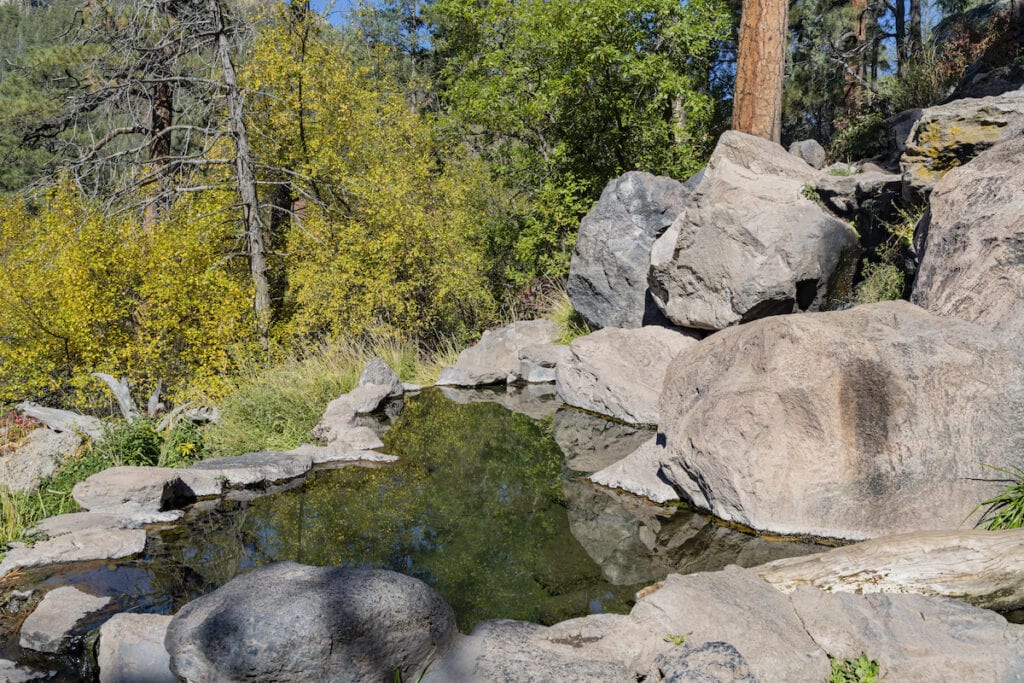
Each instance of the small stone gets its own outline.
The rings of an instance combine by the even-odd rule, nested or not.
[[[24,648],[47,653],[59,653],[65,640],[72,635],[76,626],[82,619],[106,606],[110,601],[110,597],[98,597],[87,594],[71,586],[65,586],[50,591],[31,614],[25,620],[21,627],[19,645]]]
[[[364,369],[360,376],[359,382],[359,386],[372,385],[384,386],[388,388],[390,397],[397,397],[401,396],[404,390],[401,382],[396,372],[382,359],[378,357],[371,360]]]

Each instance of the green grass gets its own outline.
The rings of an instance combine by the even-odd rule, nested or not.
[[[879,665],[877,661],[869,659],[866,653],[862,653],[858,659],[839,659],[830,657],[831,663],[831,672],[827,683],[876,683],[880,680],[879,675]]]
[[[575,339],[593,332],[573,306],[564,287],[559,287],[549,294],[543,308],[543,317],[553,321],[559,325],[560,333],[556,342],[560,344],[568,344]]]
[[[102,470],[115,466],[146,465],[186,466],[203,457],[205,449],[198,428],[187,422],[180,422],[161,433],[157,432],[152,421],[140,420],[131,424],[124,422],[108,426],[103,435],[96,443],[83,446],[77,452],[66,457],[54,474],[44,479],[35,491],[15,492],[0,486],[0,558],[8,543],[22,538],[24,531],[47,517],[78,511],[79,507],[71,495],[75,484]]]
[[[985,466],[1004,474],[1009,478],[1010,485],[998,495],[981,503],[986,509],[979,524],[989,530],[1011,529],[1024,527],[1024,468],[1014,467],[1007,469],[987,465]]]
[[[261,450],[289,450],[308,440],[308,432],[319,420],[330,401],[355,387],[364,366],[375,357],[382,357],[403,381],[424,385],[434,385],[442,367],[455,361],[458,352],[450,343],[427,353],[411,342],[384,339],[362,344],[342,341],[295,351],[285,359],[268,367],[253,365],[243,367],[232,389],[220,403],[222,417],[205,434],[207,442],[215,455],[232,455]]]

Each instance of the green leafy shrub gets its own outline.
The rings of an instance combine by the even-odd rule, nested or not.
[[[205,457],[206,447],[203,431],[200,427],[188,420],[180,420],[167,430],[161,444],[157,464],[166,467],[185,467]]]
[[[834,161],[844,161],[848,162],[876,157],[890,151],[890,133],[885,123],[883,114],[879,112],[865,112],[838,119],[834,122],[835,130],[828,152],[829,158]]]
[[[879,261],[865,264],[862,271],[863,280],[857,285],[854,294],[855,304],[866,304],[899,299],[903,296],[906,286],[906,275],[902,267],[895,263],[898,254],[895,249],[884,245],[875,251],[880,257]]]
[[[869,659],[866,653],[862,653],[858,659],[840,659],[830,657],[831,663],[831,671],[828,683],[877,683],[879,679],[879,665],[877,661]]]
[[[97,457],[101,458],[115,466],[141,466],[156,465],[160,457],[163,440],[151,420],[143,419],[130,423],[126,422],[107,427],[102,437],[93,445],[92,449]]]

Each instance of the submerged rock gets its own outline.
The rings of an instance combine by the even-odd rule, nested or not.
[[[67,639],[72,635],[76,627],[81,620],[103,608],[110,602],[110,598],[89,595],[70,586],[64,586],[48,592],[36,609],[26,618],[21,627],[19,643],[22,648],[48,653],[60,652]]]
[[[305,566],[290,562],[279,562],[259,567],[183,607],[170,623],[165,643],[171,656],[172,672],[187,680],[328,681],[383,681],[398,676],[411,681],[433,660],[448,649],[456,633],[453,611],[432,588],[416,579],[389,571]]]
[[[694,503],[721,518],[775,533],[857,539],[923,530],[952,528],[978,520],[978,505],[1006,487],[991,467],[1011,468],[1019,463],[1024,434],[1024,358],[980,326],[934,316],[906,302],[885,302],[834,313],[774,317],[718,333],[670,365],[661,399],[660,431],[666,434],[668,451],[661,470],[668,481]]]
[[[1024,136],[984,152],[970,163],[952,171],[940,180],[931,196],[927,222],[920,228],[924,238],[924,248],[910,300],[931,312],[976,323],[997,331],[1005,339],[1018,346],[1024,338]]]
[[[668,328],[652,326],[636,329],[606,328],[571,342],[569,358],[558,366],[556,386],[559,396],[569,405],[634,424],[656,424],[658,420],[658,399],[667,367],[676,356],[695,347],[699,343],[694,337]]]
[[[774,143],[730,130],[721,136],[703,178],[676,222],[656,243],[651,253],[650,290],[658,306],[673,323],[683,327],[716,330],[766,316],[801,311],[816,311],[827,305],[842,281],[851,276],[859,241],[853,227],[825,212],[808,194],[822,178],[822,174]]]
[[[638,328],[650,317],[647,278],[651,249],[655,241],[674,221],[685,206],[690,190],[678,181],[633,170],[610,182],[605,188],[598,202],[582,220],[572,256],[567,285],[568,294],[574,309],[594,328],[611,327]]]
[[[518,321],[497,329],[484,332],[479,342],[461,352],[455,365],[444,368],[437,382],[438,386],[480,386],[507,382],[510,375],[516,376],[520,367],[520,350],[527,347],[555,342],[560,332],[558,324],[545,319]]]
[[[164,615],[119,613],[106,621],[100,629],[98,660],[100,683],[177,683],[178,679],[170,672],[170,657],[164,645],[165,636],[172,617]]]

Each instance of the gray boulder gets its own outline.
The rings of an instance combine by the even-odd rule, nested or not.
[[[172,617],[163,615],[119,613],[101,625],[98,654],[99,678],[100,683],[177,683],[178,679],[170,672],[170,657],[164,646],[164,639]]]
[[[77,625],[86,617],[100,610],[110,602],[110,597],[98,597],[87,594],[71,586],[64,586],[48,592],[36,608],[25,620],[21,627],[19,643],[21,647],[39,652],[52,653],[60,652],[68,638],[73,635]]]
[[[728,643],[716,641],[696,645],[687,645],[659,655],[655,661],[665,683],[758,683],[751,673],[745,659],[735,647]]]
[[[859,539],[923,530],[952,528],[979,520],[978,505],[1007,486],[989,466],[1008,468],[1019,464],[1024,435],[1024,361],[1018,351],[974,324],[936,317],[904,301],[858,306],[842,312],[776,317],[718,333],[670,365],[660,403],[660,429],[668,440],[661,474],[688,499],[719,517],[757,529],[786,534]]]
[[[438,386],[480,386],[507,382],[510,375],[515,376],[520,367],[520,351],[527,347],[555,342],[561,332],[557,323],[544,319],[527,321],[518,321],[497,329],[484,332],[479,342],[461,352],[456,363],[443,369],[437,382]]]
[[[58,432],[45,428],[32,430],[17,448],[0,457],[0,486],[5,486],[13,491],[25,491],[37,488],[41,480],[55,472],[61,459],[67,455],[73,454],[81,444],[81,437],[72,431]]]
[[[658,403],[666,368],[676,356],[696,346],[699,342],[694,337],[668,328],[650,326],[637,329],[607,328],[577,339],[570,344],[570,357],[558,366],[556,387],[559,395],[566,404],[634,424],[656,424],[658,420]]]
[[[84,509],[95,512],[129,513],[134,512],[153,512],[173,509],[192,502],[199,497],[218,494],[224,489],[216,474],[203,473],[203,462],[188,469],[129,466],[113,467],[94,474],[74,486],[72,494],[76,502]]]
[[[556,369],[559,363],[563,362],[569,355],[568,346],[563,344],[541,344],[521,348],[519,352],[520,366],[514,377],[509,377],[511,381],[522,381],[528,383],[548,383],[556,381]]]
[[[383,681],[399,675],[411,681],[431,662],[447,650],[456,634],[454,613],[433,589],[416,579],[389,571],[305,566],[287,561],[262,566],[187,604],[173,618],[165,640],[174,674],[185,680],[224,681],[228,680],[293,681]]]
[[[359,386],[374,385],[387,387],[389,390],[388,397],[399,397],[405,392],[401,381],[397,374],[383,359],[376,357],[369,362],[360,375]]]
[[[567,285],[568,294],[575,310],[593,327],[635,328],[643,325],[648,302],[647,281],[651,248],[654,242],[673,222],[685,206],[690,191],[682,184],[672,179],[633,170],[610,182],[605,188],[598,202],[582,220],[572,257]]]
[[[1006,339],[1019,346],[1024,335],[1024,141],[1022,137],[990,149],[964,166],[953,170],[940,180],[931,196],[928,216],[920,231],[924,237],[924,247],[911,298],[913,302],[936,314],[974,322],[995,330]]]
[[[1024,91],[1017,90],[990,97],[961,99],[923,110],[921,117],[914,125],[907,142],[907,149],[900,159],[906,195],[927,197],[937,183],[950,169],[963,165],[985,150],[1018,136],[1024,131]]]
[[[820,143],[813,139],[807,139],[791,143],[789,149],[789,153],[801,159],[815,169],[819,170],[825,167],[827,160],[826,152]]]
[[[649,284],[656,304],[674,324],[684,327],[715,330],[770,315],[817,310],[827,305],[840,283],[851,278],[858,246],[857,233],[846,223],[830,215],[808,195],[821,180],[822,174],[774,143],[730,130],[721,136],[700,184],[691,196],[687,208],[652,248]]]

